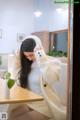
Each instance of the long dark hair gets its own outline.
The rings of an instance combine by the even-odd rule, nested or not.
[[[31,38],[27,38],[29,39],[25,39],[22,43],[20,49],[20,56],[21,68],[19,72],[20,76],[19,74],[20,86],[24,88],[28,88],[28,76],[31,70],[31,63],[32,65],[33,61],[31,61],[25,57],[24,53],[22,52],[32,52],[33,51],[35,46],[36,46],[36,42]]]

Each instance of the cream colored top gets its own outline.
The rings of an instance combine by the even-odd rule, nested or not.
[[[41,64],[40,67],[36,61],[32,63],[31,69],[32,67],[32,69],[29,75],[29,89],[34,92],[39,94],[42,95],[41,87],[40,85],[40,81],[42,78],[42,74],[44,78],[44,81],[48,81],[47,82],[53,90],[55,87],[55,91],[61,94],[60,95],[64,94],[62,95],[64,95],[65,91],[64,92],[61,86],[63,86],[63,89],[65,85],[61,85],[64,83],[60,80],[61,78],[60,79],[61,71],[61,62],[58,60],[54,58],[53,59],[49,57],[48,60],[47,64],[45,61],[45,64]],[[19,56],[15,56],[14,54],[14,61],[13,59],[14,63],[13,64],[15,65],[14,68],[12,64],[8,66],[13,70],[8,72],[11,72],[13,74],[13,78],[16,79],[17,79],[17,74],[20,69],[20,65],[19,63],[20,61]],[[46,70],[45,72],[41,72],[41,70],[44,70],[45,68]],[[65,74],[66,71],[63,70]],[[18,83],[19,85],[19,80]],[[10,57],[12,57],[11,55]],[[66,81],[65,79],[64,81]],[[64,77],[64,74],[63,75]]]

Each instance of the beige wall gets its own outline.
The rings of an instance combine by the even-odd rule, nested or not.
[[[32,34],[37,36],[41,39],[42,43],[43,46],[46,53],[49,51],[49,32],[47,31],[42,31],[33,33]]]

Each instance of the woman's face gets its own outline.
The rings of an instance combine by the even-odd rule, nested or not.
[[[35,59],[35,57],[34,52],[24,52],[25,57],[29,60],[32,61],[36,60]]]

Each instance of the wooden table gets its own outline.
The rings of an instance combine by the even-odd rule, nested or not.
[[[16,85],[12,87],[14,88],[11,88],[10,93],[10,97],[8,99],[1,97],[2,91],[3,93],[3,88],[1,88],[1,83],[0,86],[0,104],[9,104],[14,103],[25,102],[36,101],[43,100],[43,97],[39,95],[37,95],[37,94],[30,91],[26,89],[22,88],[21,87]]]

